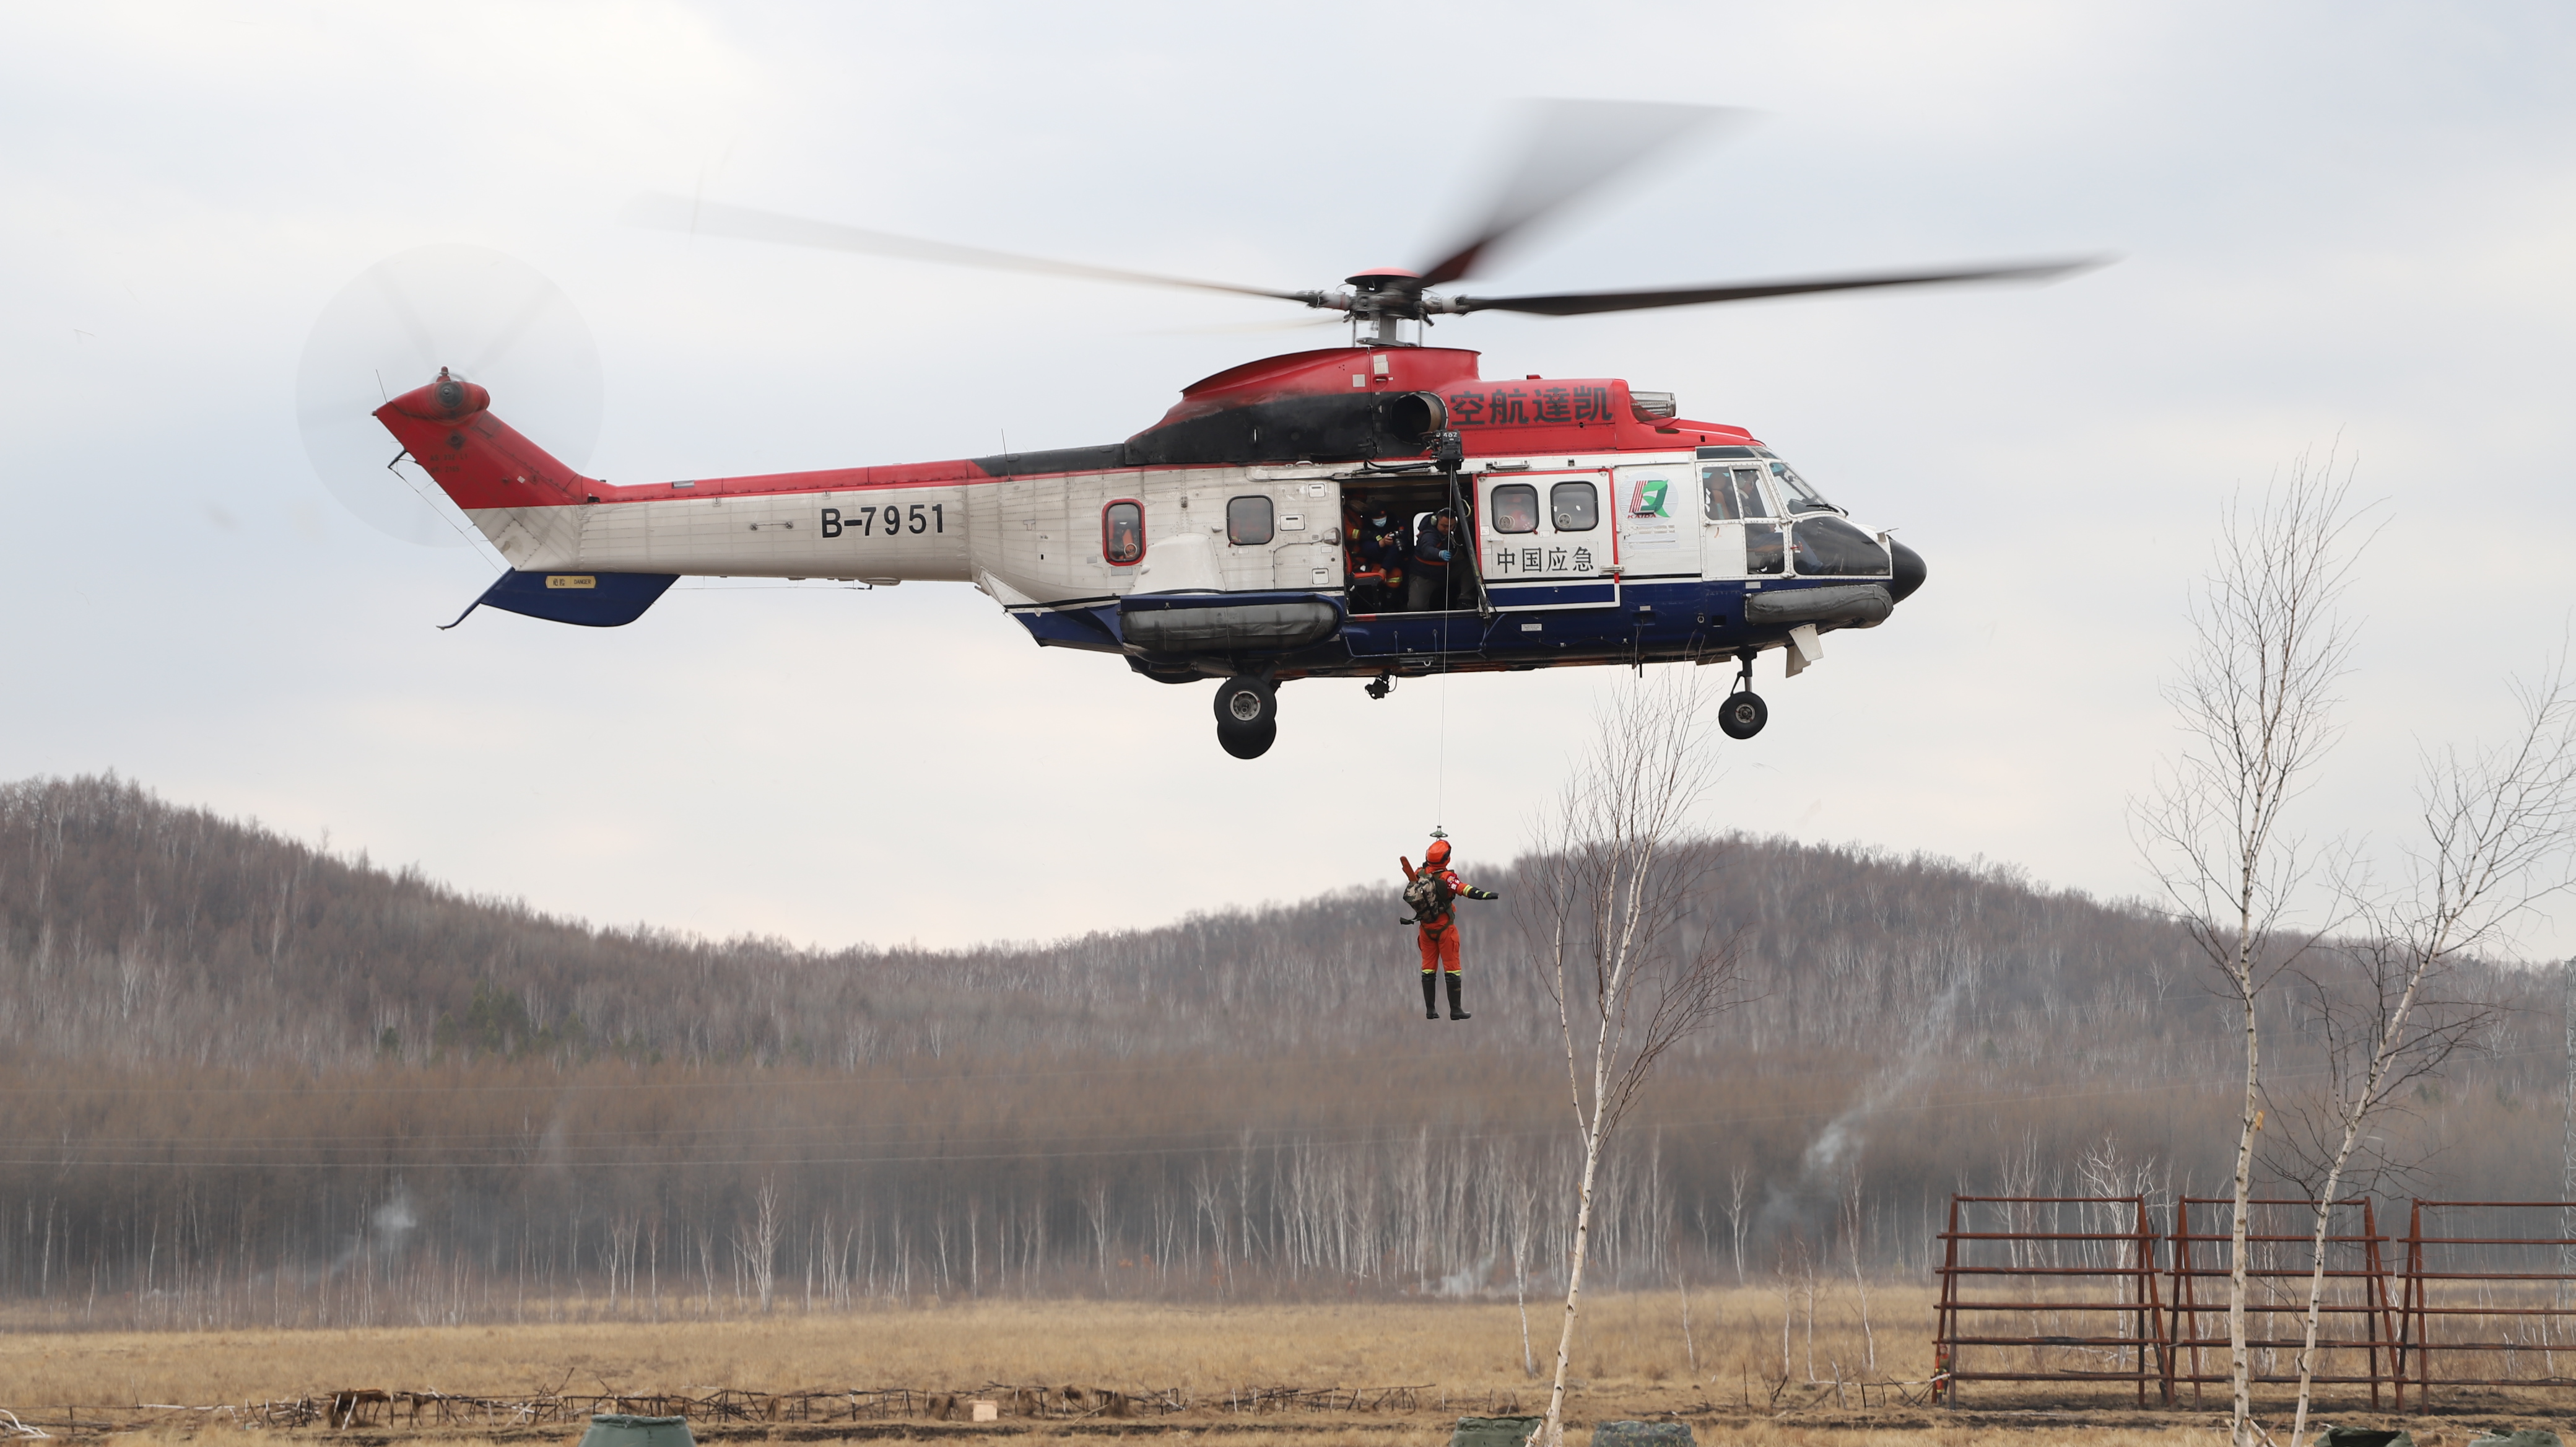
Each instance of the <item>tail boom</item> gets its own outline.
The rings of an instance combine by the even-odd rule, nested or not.
[[[889,580],[970,580],[966,464],[861,469],[625,486],[582,475],[491,414],[486,389],[442,373],[439,380],[387,402],[373,414],[517,571],[536,573],[577,569],[682,575],[862,578]]]

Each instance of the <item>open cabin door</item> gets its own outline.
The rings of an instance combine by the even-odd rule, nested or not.
[[[1619,600],[1618,556],[1613,528],[1608,525],[1614,505],[1610,472],[1602,469],[1551,471],[1488,471],[1475,478],[1480,560],[1488,598],[1498,610],[1510,612],[1617,607]]]

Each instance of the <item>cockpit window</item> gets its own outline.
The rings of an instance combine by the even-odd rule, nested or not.
[[[1838,517],[1816,517],[1796,523],[1792,548],[1797,574],[1813,576],[1889,576],[1890,563],[1887,551],[1872,537]]]
[[[1748,572],[1757,575],[1776,575],[1782,573],[1785,540],[1781,526],[1768,522],[1748,523],[1744,530]]]
[[[1758,469],[1753,465],[1703,466],[1703,496],[1705,515],[1710,521],[1734,521],[1770,516],[1770,511],[1761,494]]]
[[[1780,485],[1785,502],[1786,511],[1792,516],[1815,511],[1838,511],[1785,462],[1774,459],[1767,464],[1771,472]]]

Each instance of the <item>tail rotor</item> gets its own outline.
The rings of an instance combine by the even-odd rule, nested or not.
[[[597,440],[602,412],[602,368],[595,340],[570,300],[542,273],[504,253],[475,245],[445,244],[414,248],[385,259],[350,281],[324,307],[307,338],[298,372],[297,417],[307,456],[323,485],[350,513],[390,536],[423,546],[467,546],[472,530],[455,508],[414,466],[394,464],[396,445],[371,413],[383,403],[436,377],[442,367],[484,386],[515,425],[574,467],[583,466]]]

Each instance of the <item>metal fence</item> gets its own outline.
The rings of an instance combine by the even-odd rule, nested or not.
[[[2566,1202],[2456,1202],[2416,1200],[2410,1215],[2402,1276],[2401,1331],[2412,1358],[2402,1363],[2399,1375],[2422,1391],[2435,1384],[2478,1386],[2576,1383],[2561,1371],[2576,1366],[2570,1343],[2560,1325],[2576,1315],[2576,1273],[2564,1251],[2576,1242],[2567,1235]],[[2495,1363],[2502,1374],[2435,1376],[2436,1356],[2475,1372],[2481,1364]],[[2537,1360],[2539,1375],[2513,1370],[2525,1360]],[[2544,1229],[2534,1213],[2551,1212]],[[2543,1228],[2549,1235],[2526,1234]]]
[[[2152,1381],[2170,1398],[2169,1324],[2159,1295],[2155,1236],[2144,1197],[1953,1197],[1936,1317],[1934,1378],[1938,1395],[1953,1401],[1964,1381],[2134,1381],[2141,1404]],[[1974,1370],[1962,1361],[1962,1348],[2026,1349],[2028,1367],[2009,1361]],[[2062,1230],[2067,1206],[2076,1210],[2078,1230]],[[1970,1294],[1979,1285],[2003,1287],[2003,1296]],[[1998,1323],[2026,1322],[2033,1330],[2009,1331]],[[1977,1214],[2001,1218],[1980,1224]]]
[[[1944,1245],[1934,1343],[1936,1399],[1956,1403],[1966,1382],[2132,1384],[2142,1405],[2151,1384],[2166,1405],[2231,1379],[2227,1299],[2238,1261],[2232,1200],[2188,1197],[2160,1207],[2144,1197],[1953,1197]],[[2565,1329],[2576,1311],[2576,1243],[2567,1224],[2576,1202],[2414,1202],[2407,1235],[2394,1243],[2380,1228],[2373,1200],[2337,1200],[2328,1214],[2313,1383],[2368,1388],[2374,1408],[2388,1391],[2398,1411],[2439,1387],[2576,1387],[2576,1345]],[[2249,1379],[2260,1386],[2295,1383],[2310,1285],[2317,1267],[2314,1201],[2268,1198],[2251,1201],[2243,1232]]]

